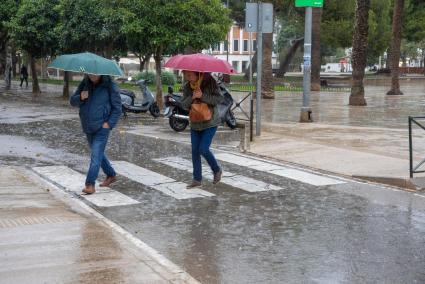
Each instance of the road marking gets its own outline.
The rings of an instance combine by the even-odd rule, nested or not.
[[[262,161],[228,153],[220,153],[216,154],[216,158],[222,161],[238,165],[243,167],[247,167],[255,170],[269,173],[291,179],[317,186],[331,185],[340,184],[344,184],[345,182],[340,180],[295,169],[274,164]]]
[[[69,191],[74,192],[98,207],[104,207],[121,206],[134,204],[138,204],[139,202],[119,192],[106,187],[97,189],[96,193],[91,195],[82,195],[81,192],[85,183],[85,176],[65,166],[47,166],[45,167],[34,167],[33,170],[41,176],[59,185]],[[98,188],[98,184],[96,181],[96,188]]]
[[[256,192],[272,190],[279,190],[283,189],[277,186],[260,181],[244,176],[224,171],[224,173],[221,182],[248,192]],[[167,158],[153,159],[156,161],[174,168],[190,172],[192,172],[192,165],[191,161],[178,157],[169,157]],[[213,180],[213,177],[212,173],[203,173],[203,176],[210,180]]]
[[[207,197],[211,197],[216,195],[207,191],[202,190],[198,188],[190,189],[186,189],[187,183],[179,182],[173,179],[125,161],[113,161],[112,164],[114,168],[119,174],[124,176],[132,180],[145,185],[151,188],[159,191],[165,194],[173,197],[177,199],[185,199]]]

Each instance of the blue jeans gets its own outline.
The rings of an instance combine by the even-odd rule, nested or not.
[[[104,152],[106,147],[110,131],[111,130],[106,128],[102,128],[95,133],[91,134],[86,134],[87,138],[91,151],[91,159],[89,168],[86,179],[86,185],[95,185],[96,180],[98,176],[101,167],[103,171],[107,176],[116,176],[116,173],[112,167]]]
[[[211,151],[209,149],[217,129],[217,127],[212,127],[201,131],[191,130],[192,157],[193,169],[193,179],[197,181],[202,181],[202,169],[201,154],[205,158],[214,173],[220,172],[220,167]]]

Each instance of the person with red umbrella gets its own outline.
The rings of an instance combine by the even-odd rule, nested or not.
[[[192,157],[193,169],[193,182],[187,187],[190,188],[201,186],[202,182],[202,170],[201,155],[205,158],[214,174],[213,184],[217,184],[221,179],[223,172],[221,168],[210,149],[210,147],[220,121],[217,105],[224,100],[223,96],[220,94],[217,83],[210,73],[214,72],[228,74],[235,74],[232,66],[226,61],[218,59],[210,55],[199,53],[198,54],[180,55],[172,56],[163,67],[183,70],[184,77],[186,82],[183,88],[183,95],[182,104],[189,112],[191,131]]]
[[[222,169],[218,163],[210,149],[211,144],[218,127],[220,120],[217,106],[223,99],[218,89],[217,83],[209,73],[204,73],[184,70],[183,72],[186,83],[183,88],[182,106],[190,111],[191,140],[192,150],[193,176],[192,183],[187,187],[190,188],[201,186],[202,182],[202,169],[201,156],[203,156],[209,165],[214,175],[213,184],[217,184],[221,179],[222,173]]]

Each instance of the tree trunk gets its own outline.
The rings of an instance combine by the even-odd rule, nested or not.
[[[12,52],[11,54],[12,56],[13,76],[14,77],[16,78],[19,73],[18,71],[17,73],[18,57],[16,53],[16,48],[14,47],[12,48]],[[20,67],[19,70],[20,72]]]
[[[261,92],[263,98],[268,99],[275,99],[274,92],[273,74],[272,65],[272,60],[273,38],[273,33],[263,33],[263,66],[262,79],[261,77],[262,83],[262,88]]]
[[[311,77],[311,91],[320,91],[321,87],[320,81],[321,61],[321,39],[320,41],[321,32],[322,8],[313,8],[312,27],[312,54]]]
[[[390,47],[387,51],[386,65],[386,69],[391,69],[391,50],[389,49],[391,49]]]
[[[404,0],[395,0],[394,6],[393,19],[392,33],[391,52],[391,79],[392,77],[391,90],[386,95],[404,95],[400,90],[399,77],[399,64],[401,52],[400,53],[401,43],[401,36],[402,20],[402,16],[404,4]]]
[[[36,67],[36,61],[34,57],[30,54],[29,53],[31,71],[32,81],[32,93],[34,97],[36,97],[40,95],[41,91],[39,86],[37,74]]]
[[[162,86],[161,70],[161,66],[162,52],[163,48],[161,46],[160,49],[159,47],[154,55],[156,71],[156,100],[159,107],[161,110],[163,107]]]
[[[63,94],[63,98],[65,99],[69,98],[69,73],[70,73],[69,71],[65,71],[64,73],[64,77]]]
[[[146,63],[150,61],[151,55],[146,55],[142,57],[141,56],[140,67],[140,72],[144,72],[143,71],[145,68]],[[146,69],[148,69],[147,67]]]
[[[353,47],[352,60],[353,66],[352,83],[351,94],[349,100],[349,105],[358,106],[363,106],[367,105],[364,95],[364,87],[363,82],[367,60],[367,53],[368,31],[369,28],[368,23],[368,19],[370,7],[370,0],[357,0],[355,28],[353,39]]]
[[[297,51],[299,47],[303,44],[304,40],[303,38],[299,38],[301,39],[296,39],[292,45],[289,49],[283,61],[281,63],[280,61],[279,69],[277,72],[276,77],[281,78],[283,78],[285,74],[288,70],[288,68]]]

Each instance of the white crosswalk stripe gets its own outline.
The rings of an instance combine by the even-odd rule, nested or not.
[[[41,176],[59,185],[67,190],[80,194],[84,184],[85,184],[85,176],[65,166],[47,166],[45,167],[34,167],[33,170]],[[134,204],[138,204],[139,202],[121,193],[106,187],[97,189],[96,193],[91,195],[80,195],[93,204],[99,207],[104,207],[121,206]],[[96,188],[99,186],[96,183]]]
[[[145,185],[151,188],[159,191],[165,194],[173,197],[177,199],[185,199],[205,197],[209,197],[216,196],[212,193],[199,189],[200,188],[188,189],[186,188],[187,184],[175,180],[152,171],[133,164],[125,161],[113,161],[112,164],[114,168],[119,174],[124,176],[132,180]]]
[[[248,192],[256,192],[272,190],[279,190],[283,189],[277,186],[253,179],[252,178],[224,171],[224,174],[222,178],[221,182]],[[191,161],[178,157],[166,157],[168,158],[153,159],[156,161],[174,168],[190,172],[192,171],[192,165]],[[210,180],[214,179],[212,173],[203,173],[203,176]]]
[[[336,179],[299,170],[270,163],[263,161],[241,156],[228,153],[220,153],[215,155],[218,160],[234,164],[256,170],[295,180],[317,186],[341,184],[345,183],[344,181]]]

